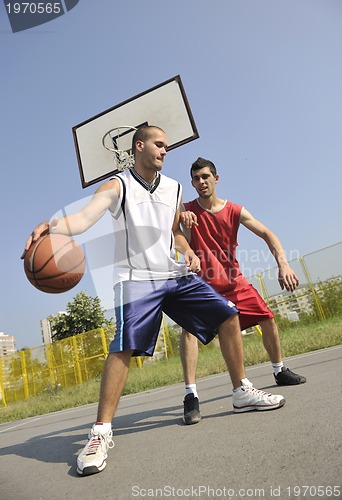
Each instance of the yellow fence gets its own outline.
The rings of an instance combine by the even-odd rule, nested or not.
[[[24,350],[12,355],[0,357],[0,404],[5,406],[9,403],[27,399],[32,396],[38,395],[44,392],[55,392],[58,387],[68,387],[81,384],[87,380],[101,375],[104,362],[108,353],[108,347],[116,330],[112,327],[107,329],[101,328],[43,346]],[[320,319],[324,320],[327,315],[320,298],[320,289],[328,283],[341,285],[342,268],[341,259],[342,242],[291,261],[291,266],[299,276],[301,284],[294,294],[285,293],[280,295],[277,279],[277,268],[268,269],[248,278],[270,305],[273,310],[286,317],[287,312],[309,312],[314,307]],[[163,321],[159,342],[159,348],[165,358],[174,353],[167,323]],[[132,358],[132,366],[142,367],[142,358]]]
[[[58,388],[78,385],[88,380],[101,375],[104,362],[107,356],[109,345],[115,333],[115,326],[106,328],[101,328],[35,348],[25,349],[12,355],[0,357],[0,402],[4,406],[10,403],[26,399],[44,393],[54,393]],[[159,339],[160,347],[163,357],[167,357],[173,353],[168,326],[163,320],[161,332]],[[131,359],[131,367],[142,367],[143,358],[135,357]]]
[[[101,373],[104,361],[108,351],[109,335],[113,336],[113,332],[99,329],[90,332],[65,339],[40,347],[24,350],[12,355],[0,358],[1,389],[3,404],[21,400],[46,392],[53,392],[59,387],[68,387],[79,384]]]
[[[324,320],[329,315],[322,301],[325,290],[329,287],[341,287],[342,283],[342,242],[336,244],[314,252],[290,261],[290,265],[299,278],[300,285],[293,293],[283,292],[279,288],[277,267],[270,268],[247,278],[258,290],[271,309],[281,317],[286,318],[291,318],[294,313],[299,317],[304,314],[310,314],[314,313],[319,319]]]

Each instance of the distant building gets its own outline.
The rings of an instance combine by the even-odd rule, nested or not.
[[[301,313],[311,314],[313,311],[313,307],[312,292],[309,285],[299,285],[299,287],[292,292],[284,292],[280,294],[269,297],[269,303],[270,307],[274,313],[278,313],[281,317],[286,318],[292,321],[296,321],[299,317]],[[319,297],[322,292],[322,285],[333,284],[338,284],[342,282],[342,276],[338,276],[329,279],[322,283],[315,283],[313,286]]]
[[[46,345],[52,342],[52,334],[51,329],[50,322],[48,318],[43,318],[45,319],[40,320],[41,331],[43,344]],[[52,315],[54,317],[66,314],[69,314],[65,311],[61,311]]]
[[[44,345],[50,344],[52,340],[51,337],[51,331],[50,322],[47,318],[43,318],[45,319],[40,320],[41,331],[42,337],[42,341]]]
[[[312,308],[310,288],[306,285],[301,285],[291,293],[289,292],[285,292],[269,297],[270,306],[273,312],[278,313],[282,317],[287,318],[290,313],[295,312],[299,315],[301,312],[310,313],[312,312]]]
[[[15,337],[14,336],[8,335],[3,332],[0,332],[0,357],[13,354],[18,351],[17,350],[16,346]]]

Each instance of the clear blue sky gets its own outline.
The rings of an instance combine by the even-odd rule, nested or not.
[[[211,159],[222,174],[217,194],[245,206],[279,236],[288,255],[301,255],[341,241],[342,97],[342,2],[337,0],[175,0],[162,2],[154,0],[128,0],[124,2],[81,0],[69,13],[40,27],[12,34],[4,6],[0,3],[1,103],[0,115],[1,187],[1,280],[0,331],[16,336],[18,348],[41,345],[40,319],[64,308],[77,292],[84,290],[95,296],[94,286],[89,272],[75,289],[65,294],[49,295],[35,290],[26,279],[20,257],[27,236],[38,222],[94,191],[95,186],[82,190],[71,131],[73,126],[118,103],[176,75],[181,75],[200,136],[196,141],[170,152],[164,165],[164,173],[183,183],[185,200],[194,199],[195,193],[189,182],[189,166],[199,155]],[[252,265],[269,267],[273,262],[264,257],[266,245],[244,229],[240,233],[240,247],[250,252],[260,252],[261,262]]]

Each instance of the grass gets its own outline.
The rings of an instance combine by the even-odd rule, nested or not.
[[[5,408],[0,408],[0,423],[8,422],[96,402],[98,399],[100,379],[92,379],[79,386],[61,389],[54,393],[46,393],[21,402],[14,403]],[[336,345],[342,344],[342,317],[335,317],[324,322],[320,322],[309,325],[294,324],[279,333],[282,347],[283,358]],[[130,371],[125,389],[123,394],[131,394],[177,383],[183,382],[182,368],[179,355],[154,363],[145,362],[142,369],[136,368]],[[219,348],[211,345],[200,349],[197,373],[197,378],[224,372],[226,368]],[[257,364],[268,361],[268,356],[263,346],[261,337],[257,333],[244,337],[245,366]]]

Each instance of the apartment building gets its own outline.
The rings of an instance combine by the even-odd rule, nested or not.
[[[4,332],[0,332],[0,357],[9,355],[14,353],[17,352],[15,337],[10,335],[5,334]]]

